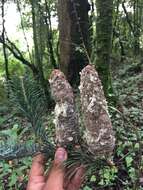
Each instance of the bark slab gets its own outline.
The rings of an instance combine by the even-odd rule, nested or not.
[[[102,85],[97,73],[94,67],[90,65],[88,65],[82,70],[81,75],[80,87],[78,88],[80,89],[81,101],[82,111],[83,115],[84,123],[86,130],[84,136],[86,142],[89,148],[89,151],[93,153],[95,157],[100,156],[104,156],[112,154],[114,148],[115,142],[114,133],[113,131],[111,122],[108,111],[107,104],[104,94]]]
[[[78,118],[76,112],[74,97],[73,91],[72,88],[66,79],[64,75],[61,71],[57,70],[54,70],[52,73],[49,81],[50,83],[52,95],[56,103],[55,110],[55,122],[54,120],[56,131],[56,141],[58,145],[63,146],[73,145],[77,144],[78,140]]]

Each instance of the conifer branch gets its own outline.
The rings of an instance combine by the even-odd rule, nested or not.
[[[38,144],[34,144],[30,145],[25,143],[26,144],[16,145],[6,145],[0,146],[0,160],[10,160],[22,158],[35,155],[36,154],[42,152],[40,153],[45,153],[47,157],[48,158],[53,157],[54,153],[54,146],[51,145],[51,144],[44,146],[42,146]]]

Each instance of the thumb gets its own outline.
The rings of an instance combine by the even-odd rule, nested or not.
[[[55,158],[53,164],[53,166],[50,172],[47,183],[46,184],[45,190],[63,190],[64,176],[64,172],[63,163],[67,158],[67,153],[65,149],[63,148],[58,148],[55,154]]]
[[[56,168],[54,167],[58,167],[62,166],[63,162],[67,160],[67,153],[65,149],[63,148],[58,148],[55,154],[54,163],[53,167]]]

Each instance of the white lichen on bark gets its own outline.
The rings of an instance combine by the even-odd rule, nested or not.
[[[81,75],[80,87],[81,103],[83,116],[85,128],[86,128],[84,136],[86,142],[89,148],[89,151],[95,155],[95,157],[102,156],[107,156],[112,154],[114,148],[115,142],[114,132],[113,131],[111,122],[108,111],[107,103],[104,94],[101,82],[97,73],[94,67],[90,65],[88,65],[82,70]]]
[[[52,95],[56,103],[55,110],[55,120],[54,120],[56,132],[56,143],[61,146],[74,145],[76,145],[78,141],[78,120],[76,112],[75,105],[74,96],[72,88],[66,79],[64,75],[61,71],[57,70],[54,70],[52,73],[49,81],[50,83]]]

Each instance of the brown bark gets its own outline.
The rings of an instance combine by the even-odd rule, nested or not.
[[[89,7],[88,0],[58,0],[58,12],[59,20],[60,50],[60,69],[66,76],[68,80],[72,85],[77,84],[78,84],[79,80],[79,73],[84,66],[88,64],[88,61],[86,53],[88,52],[89,46],[89,41],[88,43],[89,38],[88,34],[89,28],[89,24],[88,13]],[[76,49],[80,49],[80,51],[78,50]]]
[[[49,81],[51,86],[52,95],[56,103],[55,110],[55,122],[54,120],[56,131],[56,141],[58,145],[63,146],[73,145],[77,144],[78,140],[78,120],[75,107],[74,99],[74,95],[71,87],[67,80],[62,72],[58,70],[54,70]]]
[[[100,79],[99,78],[97,73],[93,66],[89,65],[82,70],[81,75],[80,91],[81,99],[81,103],[84,121],[85,127],[86,127],[85,138],[86,141],[90,151],[96,156],[94,157],[101,156],[110,155],[112,152],[115,144],[115,140],[111,122],[108,111],[107,104],[104,94]]]

